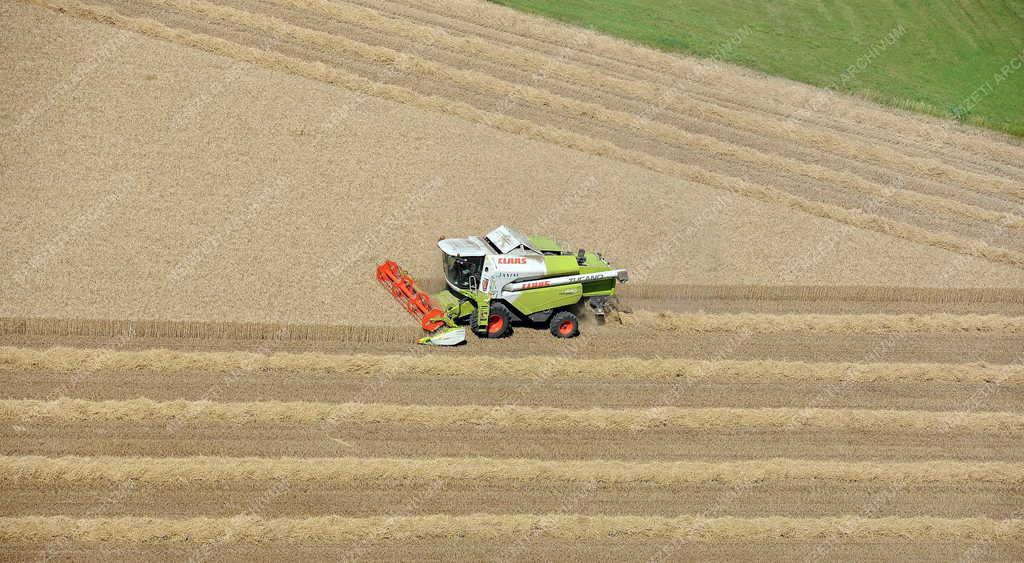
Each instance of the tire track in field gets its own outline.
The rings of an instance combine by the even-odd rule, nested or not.
[[[671,173],[698,183],[778,204],[857,227],[875,231],[969,255],[1020,267],[1024,265],[1024,254],[994,247],[982,242],[939,233],[854,210],[810,200],[739,179],[708,172],[699,168],[623,149],[611,143],[505,116],[492,114],[467,105],[422,96],[406,89],[373,82],[340,70],[245,46],[208,36],[169,28],[153,20],[126,17],[110,10],[92,8],[78,4],[47,0],[28,0],[34,3],[86,18],[187,45],[225,56],[341,86],[364,93],[432,110],[437,110],[513,133],[646,167],[658,172]]]

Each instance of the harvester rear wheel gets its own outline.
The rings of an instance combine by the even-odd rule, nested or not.
[[[500,338],[510,335],[512,315],[510,310],[501,303],[492,303],[490,307],[486,333],[487,338]]]
[[[563,338],[571,338],[579,335],[579,322],[577,316],[571,312],[567,311],[560,311],[551,317],[550,326],[550,333],[556,337]]]

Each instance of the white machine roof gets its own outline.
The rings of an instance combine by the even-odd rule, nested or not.
[[[483,256],[495,253],[481,237],[469,237],[467,238],[454,238],[442,239],[438,243],[439,248],[446,254],[459,257],[468,257]]]
[[[504,225],[502,225],[487,234],[487,238],[502,254],[506,254],[520,247],[539,253],[532,245],[529,239],[521,233]]]
[[[496,254],[495,247],[499,254],[507,254],[521,248],[526,251],[540,253],[532,244],[528,238],[517,231],[506,226],[502,225],[487,234],[486,240],[480,237],[473,236],[465,238],[453,238],[443,239],[438,242],[438,246],[444,253],[452,256],[467,257],[483,256]]]

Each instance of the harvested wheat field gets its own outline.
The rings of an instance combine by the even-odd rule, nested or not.
[[[18,0],[0,4],[0,278],[0,551],[5,559],[595,559],[854,559],[1011,560],[1024,558],[1024,146],[1019,139],[906,112],[722,64],[652,50],[487,3],[342,0]],[[372,277],[382,259],[396,259],[431,291],[443,288],[436,239],[481,234],[502,223],[598,250],[631,273],[620,294],[628,308],[603,326],[584,318],[581,337],[565,341],[523,326],[509,339],[477,339],[453,348],[415,346],[421,332]]]

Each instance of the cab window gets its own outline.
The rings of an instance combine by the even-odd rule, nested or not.
[[[461,289],[475,289],[472,285],[472,281],[479,282],[482,269],[483,257],[457,257],[444,254],[443,259],[445,276],[449,284]]]

